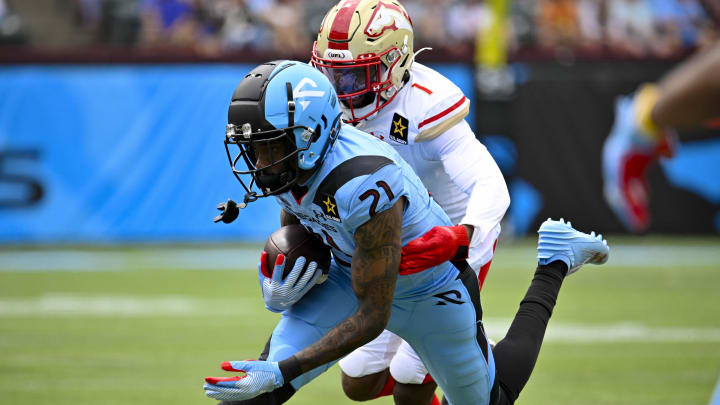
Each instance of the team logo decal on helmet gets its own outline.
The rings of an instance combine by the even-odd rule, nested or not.
[[[306,98],[322,98],[327,92],[315,90],[305,90],[303,89],[306,84],[313,88],[318,88],[318,86],[312,79],[305,77],[297,84],[293,90],[293,97],[298,100],[303,99],[305,100],[299,102],[303,110],[305,110],[311,101]]]
[[[312,64],[326,75],[336,90],[347,122],[355,123],[365,119],[371,119],[375,113],[388,104],[409,79],[409,70],[414,60],[413,49],[413,33],[412,22],[403,7],[396,0],[342,0],[325,16],[313,48]]]
[[[227,155],[234,173],[246,191],[244,205],[259,198],[286,192],[296,183],[301,172],[315,169],[320,165],[337,137],[341,123],[341,113],[334,88],[323,74],[306,63],[291,61],[276,61],[258,66],[245,76],[236,89],[229,108],[225,140]],[[247,168],[238,167],[244,163]],[[237,150],[233,154],[231,148]]]
[[[403,9],[395,5],[379,2],[373,13],[369,22],[365,29],[365,34],[371,38],[376,38],[381,36],[388,29],[395,31],[399,29],[404,29],[412,31],[412,26],[409,18]]]

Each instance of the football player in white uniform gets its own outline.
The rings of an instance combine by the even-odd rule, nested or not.
[[[476,138],[465,118],[469,112],[470,101],[452,81],[432,69],[414,61],[413,34],[412,22],[402,5],[394,0],[342,0],[330,10],[324,19],[313,49],[312,64],[326,75],[336,88],[344,114],[344,120],[392,145],[413,168],[433,197],[457,226],[437,228],[404,248],[401,274],[415,272],[453,258],[464,258],[469,253],[468,262],[477,274],[481,288],[489,268],[500,231],[500,223],[510,203],[507,187],[499,168],[485,147]],[[344,391],[352,399],[361,401],[392,394],[397,404],[440,404],[434,392],[436,386],[419,357],[407,343],[389,331],[384,331],[377,339],[355,351],[340,361]]]

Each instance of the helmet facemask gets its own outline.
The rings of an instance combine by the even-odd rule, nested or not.
[[[335,90],[324,75],[307,64],[293,61],[267,62],[257,67],[247,74],[235,90],[228,112],[228,121],[224,142],[228,159],[234,174],[246,191],[245,204],[260,198],[284,193],[300,182],[306,182],[321,164],[339,134],[342,122],[340,109]]]
[[[410,69],[414,60],[413,45],[414,38],[412,22],[402,5],[395,0],[342,0],[329,11],[324,18],[313,47],[311,63],[328,77],[338,93],[346,122],[353,123],[372,119],[378,111],[390,103],[410,78]]]
[[[234,174],[246,191],[245,204],[258,198],[281,194],[287,191],[296,184],[301,170],[298,166],[298,154],[308,150],[309,144],[303,148],[298,148],[295,143],[295,131],[300,131],[306,136],[314,136],[315,131],[300,125],[268,131],[252,132],[250,128],[228,124],[226,129],[225,148]],[[251,181],[247,186],[240,176],[251,175]],[[234,157],[231,151],[232,145],[238,147]],[[243,163],[248,169],[239,168]],[[256,186],[260,193],[252,189]]]
[[[316,41],[313,53],[312,64],[326,76],[336,90],[341,103],[341,107],[346,116],[346,123],[356,123],[370,117],[390,102],[400,89],[393,83],[391,73],[396,64],[401,63],[401,53],[398,49],[393,47],[378,55],[362,56],[356,59],[341,59],[323,58],[318,54]]]

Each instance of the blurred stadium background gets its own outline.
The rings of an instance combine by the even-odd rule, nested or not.
[[[228,101],[237,82],[257,63],[280,58],[308,59],[313,39],[331,0],[0,0],[0,404],[89,404],[212,403],[201,394],[202,376],[219,374],[220,361],[256,357],[277,318],[262,307],[254,271],[262,242],[278,224],[278,210],[271,200],[251,204],[233,225],[212,224],[216,203],[243,195],[229,169],[222,143]],[[534,260],[534,230],[547,216],[570,218],[577,227],[606,233],[613,249],[609,263],[567,281],[536,369],[518,404],[707,404],[720,374],[720,158],[717,128],[690,133],[674,159],[655,166],[650,173],[653,223],[647,236],[628,236],[602,199],[600,152],[613,120],[614,97],[633,91],[639,83],[655,80],[683,59],[720,39],[720,2],[713,0],[404,0],[415,25],[416,48],[433,47],[416,58],[454,80],[473,101],[469,120],[504,172],[513,200],[482,299],[491,337],[501,338],[531,277]],[[344,403],[336,367],[290,401],[295,404]]]

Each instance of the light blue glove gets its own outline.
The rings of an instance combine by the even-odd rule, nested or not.
[[[280,387],[284,384],[284,379],[280,370],[277,362],[257,361],[234,361],[222,363],[221,369],[228,371],[245,372],[246,376],[220,377],[205,377],[206,382],[203,387],[206,396],[218,400],[229,400],[234,401],[251,399],[261,394],[272,391]]]
[[[302,298],[318,281],[322,275],[322,271],[318,269],[317,263],[313,261],[309,263],[306,270],[303,275],[303,269],[305,268],[306,260],[303,256],[297,258],[293,268],[286,278],[282,280],[284,269],[286,262],[284,255],[279,254],[272,273],[272,278],[266,277],[262,270],[265,266],[266,256],[266,252],[262,252],[258,274],[259,282],[261,286],[263,298],[267,309],[274,312],[281,312],[287,309]]]

